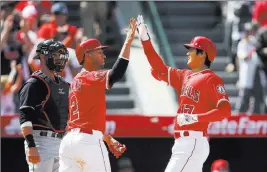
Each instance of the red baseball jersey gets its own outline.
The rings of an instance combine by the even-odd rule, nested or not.
[[[181,113],[196,114],[204,113],[216,108],[220,102],[225,101],[229,102],[227,93],[226,93],[222,79],[215,74],[215,73],[208,69],[200,71],[201,72],[194,73],[190,70],[184,69],[185,70],[175,69],[168,66],[168,84],[169,84],[176,89],[178,97],[178,101],[179,107],[177,113]],[[196,123],[189,125],[179,126],[175,120],[175,130],[190,130],[201,131],[206,132],[209,124],[209,122],[202,122],[200,121]]]
[[[109,74],[109,70],[107,71],[95,71],[91,72],[83,70],[78,74],[76,75],[72,82],[70,87],[69,100],[69,118],[68,123],[67,130],[74,128],[81,128],[82,131],[90,133],[93,129],[98,130],[103,132],[105,131],[106,113],[106,97],[105,92],[109,87],[108,79]]]

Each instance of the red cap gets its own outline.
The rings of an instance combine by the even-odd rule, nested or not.
[[[185,48],[196,48],[202,50],[206,52],[208,56],[208,59],[212,62],[213,62],[216,56],[217,51],[216,48],[215,44],[208,38],[206,37],[201,36],[197,36],[196,38],[195,36],[189,44],[184,44]]]
[[[219,160],[215,160],[212,164],[211,167],[211,171],[219,170],[218,171],[220,170],[227,169],[228,169],[228,162],[227,161],[222,159],[217,159]]]
[[[37,17],[37,11],[34,5],[29,5],[25,7],[22,11],[22,17],[25,19],[33,19]]]
[[[80,65],[83,60],[85,53],[91,50],[104,49],[109,47],[107,46],[105,46],[101,45],[100,41],[96,39],[89,39],[83,42],[79,45],[76,48],[76,54],[79,64],[80,62]]]

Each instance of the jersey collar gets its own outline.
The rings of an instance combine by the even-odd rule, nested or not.
[[[212,71],[209,69],[203,69],[205,70],[201,70],[201,71],[190,74],[189,76],[193,76],[201,73],[202,74],[208,73]]]

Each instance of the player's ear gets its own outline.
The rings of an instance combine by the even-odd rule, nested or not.
[[[197,54],[199,57],[200,58],[204,61],[206,58],[206,53],[204,51],[200,50],[196,50],[197,52]]]
[[[84,61],[86,62],[87,61],[88,62],[91,58],[91,53],[89,52],[85,54],[84,57]]]
[[[88,54],[88,58],[91,59],[94,57],[94,51],[90,51],[92,52],[86,53]]]

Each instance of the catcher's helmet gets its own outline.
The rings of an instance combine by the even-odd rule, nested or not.
[[[107,49],[108,47],[109,46],[105,46],[101,45],[100,41],[96,39],[89,39],[83,42],[79,45],[76,48],[76,55],[79,63],[82,65],[84,61],[85,54],[90,51],[100,49]]]
[[[67,61],[68,61],[69,54],[67,49],[65,46],[65,45],[58,41],[52,40],[54,39],[48,39],[50,40],[45,40],[38,44],[37,47],[36,51],[37,55],[33,58],[35,59],[39,59],[41,54],[44,55],[45,55],[46,61],[46,65],[50,71],[62,72],[63,71]]]
[[[197,36],[196,38],[195,36],[189,44],[184,44],[185,48],[196,48],[202,50],[206,52],[208,56],[208,59],[212,62],[213,62],[216,56],[216,47],[215,45],[209,38],[201,36]]]

